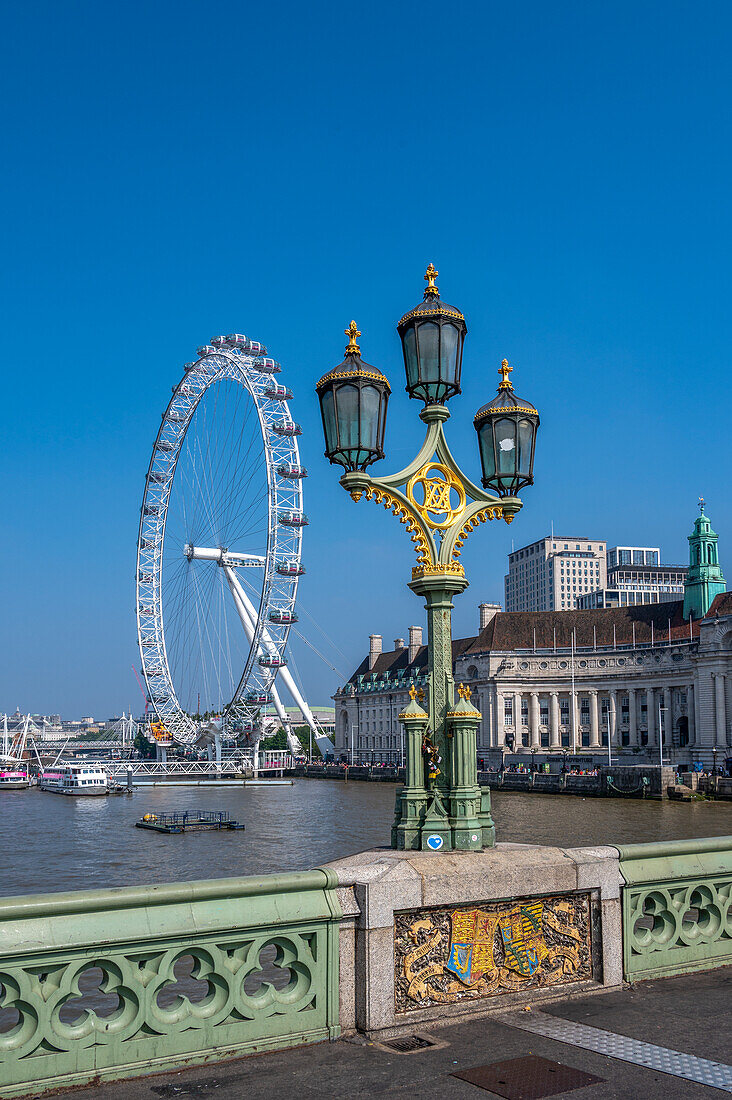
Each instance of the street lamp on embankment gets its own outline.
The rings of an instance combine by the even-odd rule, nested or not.
[[[428,625],[428,692],[421,700],[412,685],[409,704],[399,716],[406,733],[406,782],[397,799],[391,846],[398,849],[477,850],[496,843],[488,790],[479,788],[477,776],[476,733],[482,715],[470,701],[470,689],[459,685],[457,704],[453,677],[451,617],[452,599],[469,584],[459,559],[466,537],[482,522],[501,519],[510,524],[523,504],[516,494],[533,481],[533,462],[539,415],[534,405],[517,396],[509,379],[512,369],[504,359],[497,394],[474,418],[482,470],[482,490],[466,477],[450,452],[443,429],[450,415],[446,402],[460,393],[462,354],[467,328],[462,311],[440,300],[435,267],[428,265],[423,301],[403,315],[397,328],[402,343],[408,396],[424,403],[419,415],[427,429],[424,443],[408,466],[392,475],[375,479],[365,469],[383,457],[386,417],[391,387],[382,371],[362,361],[357,324],[353,320],[346,331],[349,341],[343,361],[321,378],[316,387],[321,406],[326,457],[346,470],[339,482],[355,501],[373,501],[391,511],[409,533],[417,556],[409,588],[425,600]]]

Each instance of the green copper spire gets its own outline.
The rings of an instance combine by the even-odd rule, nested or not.
[[[695,521],[693,533],[688,537],[690,548],[690,566],[685,584],[685,593],[683,613],[684,619],[688,621],[690,614],[696,620],[706,615],[716,595],[726,591],[726,583],[719,564],[718,553],[718,536],[712,529],[709,520],[704,511],[705,499],[699,498],[700,514]]]

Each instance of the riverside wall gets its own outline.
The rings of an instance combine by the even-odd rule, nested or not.
[[[478,771],[478,781],[481,785],[500,790],[599,797],[648,798],[657,800],[669,797],[669,789],[677,786],[675,770],[671,767],[654,765],[623,765],[603,766],[593,775],[567,773]],[[338,764],[324,765],[301,765],[283,773],[289,777],[341,781],[404,783],[405,775],[403,768],[360,765],[348,767]],[[697,796],[718,800],[732,800],[732,778],[719,776],[699,776],[692,773],[681,778]]]

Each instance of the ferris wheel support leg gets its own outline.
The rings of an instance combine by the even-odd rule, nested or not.
[[[256,736],[252,743],[253,765],[253,778],[257,780],[259,773],[259,755],[260,737]]]
[[[217,774],[221,772],[222,760],[222,744],[220,732],[216,732],[214,736],[214,746]]]
[[[287,667],[283,666],[279,670],[278,674],[287,690],[302,713],[304,719],[312,731],[320,748],[325,747],[325,752],[334,752],[333,747],[329,740],[325,738],[317,724],[307,702],[302,695]],[[256,622],[257,613],[247,594],[241,586],[233,569],[224,567],[228,582],[235,600],[240,619],[250,642],[254,635],[254,626]],[[299,755],[302,750],[300,743],[286,726],[290,751]],[[275,650],[270,637],[265,627],[262,634],[262,641],[265,649]],[[273,685],[273,701],[277,710],[275,699],[280,700]],[[278,714],[283,720],[283,716],[278,709]]]
[[[254,637],[256,624],[256,611],[239,583],[234,570],[227,567],[223,567],[231,591],[234,598],[236,608],[248,641],[252,643]],[[303,747],[295,736],[275,684],[273,684],[271,690],[273,704],[285,731],[289,750],[295,755],[300,755]],[[266,648],[274,649],[266,630],[263,633],[263,640]],[[279,671],[281,675],[287,670],[283,668]]]

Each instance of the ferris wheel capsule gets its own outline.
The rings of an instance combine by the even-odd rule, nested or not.
[[[295,480],[305,478],[307,475],[307,469],[303,466],[286,463],[278,466],[277,471],[282,477]]]
[[[284,436],[297,436],[302,434],[302,429],[300,425],[291,421],[283,420],[279,421],[273,422],[272,426],[272,430],[278,434]]]
[[[247,335],[234,333],[235,334],[229,334],[225,339],[226,344],[233,347],[244,346],[248,343]]]
[[[216,351],[215,347],[211,345],[203,345],[197,349],[197,353],[200,359]]]
[[[266,346],[257,341],[250,340],[247,344],[247,353],[256,357],[265,356],[267,352]]]
[[[264,390],[264,395],[270,399],[283,400],[290,400],[293,396],[293,392],[287,387],[283,385],[273,385]]]
[[[307,571],[298,560],[279,562],[275,569],[281,576],[301,576]]]
[[[210,344],[215,347],[219,348],[225,345],[227,341],[227,337],[221,335],[211,339]]]
[[[298,621],[298,617],[295,612],[283,609],[273,608],[270,612],[269,619],[272,623],[279,624],[291,624]]]
[[[309,518],[303,513],[295,511],[285,511],[278,514],[278,521],[281,525],[291,527],[303,527],[309,525]]]
[[[259,665],[266,668],[277,668],[284,667],[287,663],[286,658],[277,654],[271,655],[263,655],[258,658]]]
[[[271,374],[280,373],[282,369],[280,364],[272,358],[265,357],[261,357],[257,359],[254,367],[262,373]]]

